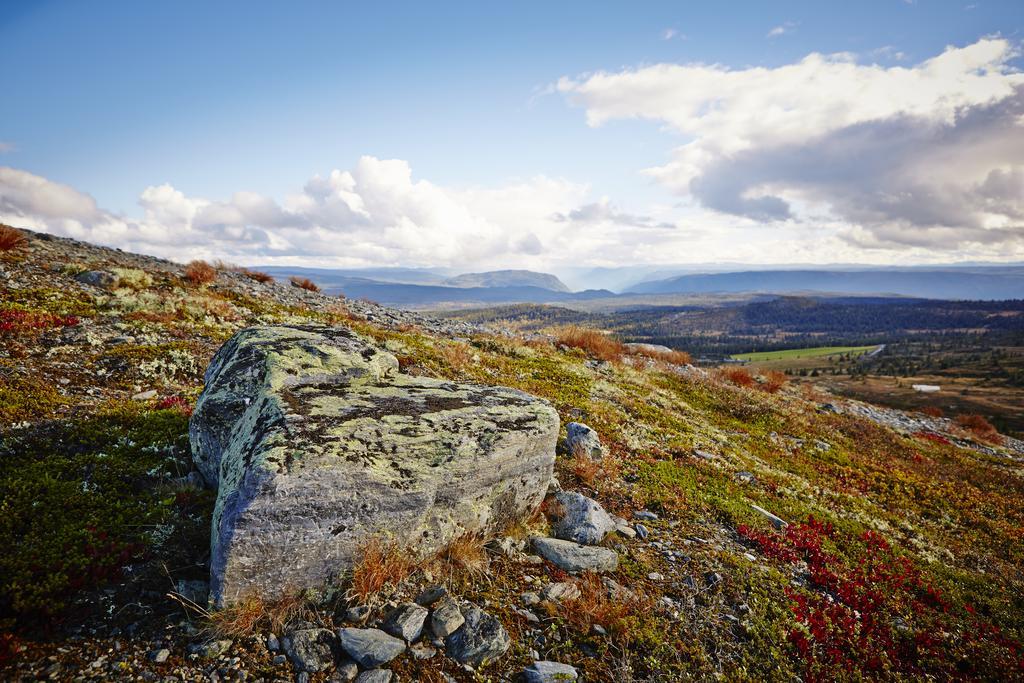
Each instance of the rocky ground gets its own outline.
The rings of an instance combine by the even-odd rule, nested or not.
[[[284,283],[264,283],[237,269],[219,268],[212,283],[192,281],[183,265],[30,233],[28,246],[0,260],[0,541],[7,550],[0,560],[0,676],[10,680],[514,680],[635,680],[1018,679],[1024,676],[1024,533],[1022,446],[1016,441],[974,433],[944,420],[847,401],[795,384],[776,391],[734,385],[720,375],[633,354],[609,360],[541,338],[521,339],[483,328],[321,295]],[[547,399],[564,423],[550,496],[537,516],[496,536],[453,546],[426,561],[404,562],[381,549],[335,591],[286,606],[264,605],[218,613],[206,610],[212,492],[203,488],[188,443],[187,419],[202,387],[202,374],[217,347],[244,326],[280,324],[340,324],[389,350],[407,375],[507,386]]]

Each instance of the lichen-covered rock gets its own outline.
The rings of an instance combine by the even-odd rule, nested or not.
[[[399,374],[397,359],[347,329],[320,326],[251,328],[238,333],[219,350],[206,373],[206,384],[190,424],[194,460],[208,482],[218,487],[211,542],[211,598],[217,607],[233,603],[251,593],[269,599],[293,590],[324,586],[351,567],[356,552],[369,538],[382,538],[423,555],[438,550],[459,534],[497,529],[532,513],[539,506],[552,473],[558,428],[558,414],[544,401],[513,389],[456,383]]]
[[[616,571],[618,564],[618,556],[616,552],[607,548],[581,545],[573,542],[553,538],[536,537],[532,539],[534,548],[543,558],[553,563],[560,568],[570,573],[577,573],[585,571]]]
[[[448,655],[460,663],[476,667],[495,660],[507,651],[511,643],[511,639],[499,620],[495,617],[484,612],[473,604],[462,612],[465,620],[462,626],[448,637],[445,642]]]

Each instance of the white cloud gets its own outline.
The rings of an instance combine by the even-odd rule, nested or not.
[[[673,151],[670,163],[646,171],[679,194],[690,197],[710,210],[769,223],[839,221],[836,234],[870,249],[917,246],[948,250],[1002,243],[1009,253],[1024,254],[1024,189],[1018,180],[1024,176],[1024,75],[1012,67],[1015,47],[1003,38],[987,38],[962,48],[950,47],[938,56],[911,67],[860,64],[850,55],[810,54],[799,62],[774,68],[730,69],[721,65],[665,64],[558,80],[557,89],[586,110],[587,122],[594,127],[614,119],[641,118],[661,121],[688,140]]]
[[[782,36],[793,32],[796,28],[797,24],[791,21],[787,21],[780,25],[773,27],[766,35],[767,38],[773,38]]]
[[[662,40],[668,41],[680,35],[678,30],[674,28],[668,28],[663,30],[661,36]]]

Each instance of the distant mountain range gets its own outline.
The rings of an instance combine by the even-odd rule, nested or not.
[[[550,274],[524,270],[502,270],[477,273],[467,273],[445,280],[443,284],[447,286],[458,287],[484,287],[488,288],[501,287],[536,287],[557,292],[568,293],[572,291],[557,277]]]
[[[909,270],[880,269],[851,271],[813,270],[772,270],[684,275],[637,284],[627,289],[627,293],[640,294],[751,292],[786,293],[824,292],[854,294],[883,294],[951,300],[995,300],[1024,298],[1024,267],[977,267],[971,268],[932,270],[913,269]]]
[[[573,292],[556,275],[526,270],[507,270],[457,274],[445,269],[377,268],[343,270],[278,266],[259,268],[280,279],[296,276],[312,279],[326,292],[398,306],[436,308],[451,304],[459,307],[508,303],[565,303],[606,299],[636,300],[640,297],[651,305],[661,305],[658,297],[683,294],[811,294],[895,296],[953,300],[996,300],[1024,298],[1024,266],[991,266],[976,265],[958,267],[774,269],[682,274],[625,286],[620,294],[603,288]],[[622,268],[623,273],[637,274],[636,268]],[[605,269],[604,276],[616,269]]]

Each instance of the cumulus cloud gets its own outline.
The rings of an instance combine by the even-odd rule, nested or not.
[[[798,62],[774,68],[730,69],[721,65],[663,64],[559,80],[556,88],[585,109],[588,123],[595,127],[613,119],[643,118],[661,121],[688,140],[673,151],[670,163],[646,171],[669,187],[715,211],[768,223],[839,220],[842,239],[876,248],[920,246],[938,249],[1001,243],[1023,246],[1021,231],[1024,196],[1020,183],[1024,168],[1024,75],[1010,64],[1017,53],[1009,40],[989,37],[966,47],[948,47],[942,54],[911,67],[860,64],[852,55],[810,55]]]
[[[795,30],[796,24],[790,20],[770,29],[765,37],[772,38],[780,37],[786,34],[791,33]]]
[[[141,217],[125,217],[102,209],[91,196],[71,187],[19,169],[0,167],[0,221],[66,236],[174,258],[224,258],[245,261],[286,261],[343,265],[384,264],[470,266],[518,262],[517,258],[542,256],[548,248],[562,248],[573,239],[571,231],[550,218],[554,214],[567,213],[584,201],[588,187],[560,179],[538,177],[497,188],[448,188],[414,178],[409,164],[401,160],[383,160],[368,156],[360,159],[353,169],[311,178],[298,192],[281,200],[242,190],[223,200],[189,197],[169,184],[146,187],[140,195]]]

